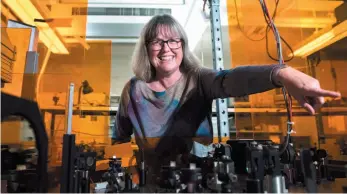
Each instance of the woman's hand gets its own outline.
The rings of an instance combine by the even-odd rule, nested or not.
[[[294,97],[300,104],[303,107],[312,115],[324,104],[324,97],[331,97],[335,98],[340,97],[341,94],[337,92],[325,90],[321,88],[318,80],[299,71],[291,67],[287,67],[280,70],[274,79],[279,82],[287,89],[288,93]]]

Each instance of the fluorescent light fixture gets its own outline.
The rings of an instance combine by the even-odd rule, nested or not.
[[[128,23],[135,24],[144,24],[148,22],[152,17],[153,16],[100,16],[88,15],[87,18],[87,22],[90,23],[99,23],[97,24],[104,23],[115,23],[130,24]]]
[[[58,54],[69,54],[68,50],[67,49],[62,41],[58,36],[54,30],[46,23],[36,23],[35,24],[34,19],[44,19],[42,16],[30,0],[4,0],[4,1],[9,8],[25,23],[30,25],[35,26],[39,29],[39,38],[43,43],[46,47],[51,49],[51,52]]]
[[[155,4],[172,5],[182,5],[184,4],[184,0],[88,0],[88,4]]]
[[[347,20],[342,22],[334,27],[330,27],[322,30],[316,34],[315,34],[307,39],[301,46],[294,50],[294,56],[306,57],[313,53],[322,49],[346,37],[347,37]]]

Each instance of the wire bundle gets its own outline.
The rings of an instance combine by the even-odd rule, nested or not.
[[[273,17],[270,16],[265,0],[259,0],[263,11],[264,17],[267,23],[269,28],[272,30],[275,37],[276,44],[277,50],[278,61],[279,65],[284,65],[283,52],[281,43],[281,39],[282,39],[275,24],[274,23]],[[286,149],[288,145],[290,137],[290,133],[292,132],[292,124],[293,126],[292,117],[292,99],[290,94],[289,93],[287,97],[287,91],[285,87],[282,87],[282,91],[284,96],[285,104],[286,105],[288,121],[287,122],[287,135],[285,140],[284,145],[280,151],[281,155]],[[276,10],[278,4],[279,0],[276,0]]]
[[[269,24],[266,26],[265,35],[262,37],[258,39],[255,39],[248,36],[244,31],[240,24],[237,5],[236,2],[236,0],[234,0],[235,9],[236,15],[237,24],[239,29],[246,38],[252,41],[262,41],[265,37],[266,47],[266,51],[269,58],[275,61],[278,61],[278,59],[277,59],[270,54],[269,48],[269,44],[268,33],[270,30],[270,26]],[[286,40],[281,36],[279,34],[280,39],[283,41],[290,51],[291,53],[291,57],[288,59],[284,59],[284,62],[288,62],[292,60],[294,58],[294,54],[293,50]],[[272,20],[274,21],[276,16],[279,0],[275,0],[275,8],[272,16]],[[262,13],[264,13],[264,17],[266,17],[268,16],[265,16],[265,12]]]

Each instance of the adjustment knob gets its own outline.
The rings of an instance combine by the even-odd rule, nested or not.
[[[189,169],[193,170],[196,169],[196,164],[194,163],[190,163]]]
[[[170,161],[170,167],[176,167],[176,162],[174,161]]]
[[[254,147],[258,144],[256,141],[252,141],[251,143],[250,141],[250,145]]]
[[[272,145],[274,143],[271,141],[266,141],[266,143],[265,141],[266,145]]]

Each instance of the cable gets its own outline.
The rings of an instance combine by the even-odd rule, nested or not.
[[[246,38],[252,41],[259,41],[263,40],[266,36],[264,35],[262,38],[258,39],[253,39],[247,35],[241,27],[238,14],[238,10],[236,0],[234,0],[235,9],[236,15],[237,24],[239,29]]]
[[[274,23],[273,17],[270,17],[270,15],[267,8],[265,0],[259,0],[262,8],[264,17],[266,22],[267,22],[269,28],[271,28],[275,37],[276,44],[277,48],[277,52],[278,60],[279,65],[284,65],[283,53],[282,49],[281,40],[283,40],[280,35],[276,26]],[[279,151],[281,155],[286,149],[289,143],[290,138],[290,134],[292,131],[292,124],[293,126],[292,117],[292,99],[290,94],[289,93],[287,98],[287,91],[285,87],[282,87],[282,90],[286,107],[287,111],[287,119],[288,117],[287,126],[287,135],[282,147]],[[276,0],[276,5],[278,5],[279,1],[280,0]]]
[[[292,60],[294,57],[294,52],[292,48],[286,40],[281,36],[280,37],[282,41],[283,41],[290,51],[291,53],[291,57],[288,59],[284,60],[284,62],[288,62]],[[277,61],[279,60],[272,56],[271,55],[269,51],[268,36],[268,29],[267,32],[265,36],[266,42],[266,50],[267,54],[269,57],[271,59],[275,61]],[[269,28],[268,25],[267,28]]]
[[[277,41],[277,45],[282,40],[288,48],[292,54],[290,58],[286,60],[284,60],[282,61],[284,62],[282,63],[291,61],[294,57],[293,50],[286,40],[278,33],[277,34],[277,35],[279,38]],[[268,36],[268,30],[267,30],[266,31],[266,36],[265,34],[266,40],[266,48],[267,54],[271,60],[277,61],[281,59],[277,59],[271,55],[269,51]],[[279,0],[275,0],[275,10],[273,14],[272,19],[271,21],[274,26],[274,20],[276,16],[277,12],[278,4],[279,4]],[[266,19],[265,12],[264,13],[265,19],[267,22],[268,23],[267,28],[268,29],[271,25],[272,24],[268,22],[270,21]],[[262,6],[263,10],[265,10],[267,11],[267,8],[264,1],[264,6]],[[270,18],[269,13],[267,12],[267,15],[270,20]],[[282,54],[282,46],[281,48],[281,56]],[[275,26],[276,30],[278,32],[277,28]],[[283,55],[282,58],[283,59]]]
[[[267,21],[266,31],[264,36],[262,38],[258,39],[254,39],[248,36],[244,31],[240,24],[239,18],[237,5],[236,0],[234,0],[235,9],[236,15],[237,25],[242,34],[248,39],[252,41],[260,41],[265,39],[266,45],[266,52],[269,58],[275,61],[277,61],[280,59],[277,59],[270,54],[269,47],[269,43],[268,34],[270,30],[270,25],[266,17],[265,12],[264,12],[263,13],[266,21]],[[290,51],[292,55],[291,56],[289,59],[284,60],[284,62],[288,62],[292,60],[294,57],[294,53],[292,48],[289,44],[283,37],[279,35],[280,38],[285,44]],[[279,2],[279,0],[275,0],[275,8],[271,18],[274,22],[276,16]],[[264,8],[262,5],[263,11],[264,11]],[[271,17],[269,16],[268,16],[269,18]]]
[[[53,44],[52,43],[48,49],[47,47],[47,50],[44,60],[42,64],[42,66],[38,75],[36,83],[35,96],[36,99],[35,99],[39,106],[40,106],[40,93],[39,95],[40,89],[40,85],[42,77],[45,72],[48,62],[52,52],[51,51],[51,50],[53,46]]]

